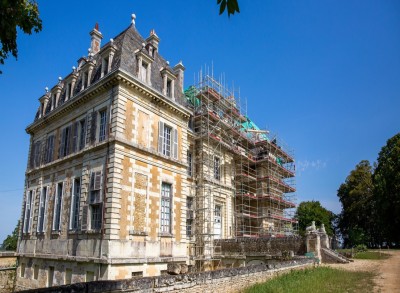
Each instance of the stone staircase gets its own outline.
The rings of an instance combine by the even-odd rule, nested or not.
[[[335,251],[328,248],[321,248],[321,251],[322,261],[326,263],[347,263],[352,262],[354,261],[350,259]]]

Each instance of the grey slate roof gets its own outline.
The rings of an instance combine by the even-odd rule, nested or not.
[[[149,56],[146,46],[144,49],[142,44],[147,42],[139,33],[132,23],[129,27],[113,38],[116,49],[111,66],[110,72],[120,69],[137,78],[138,72],[138,64],[135,52],[141,49],[143,53]],[[169,67],[166,60],[156,50],[153,55],[154,60],[151,65],[151,87],[161,93],[163,90],[163,78],[160,71],[163,68]],[[101,51],[110,43],[106,43],[97,54],[92,57],[92,60],[95,64],[91,77],[91,85],[101,78]],[[72,99],[81,91],[83,74],[80,74],[80,68],[78,68],[78,78],[75,85],[73,94],[70,99]],[[66,94],[65,83],[59,98],[58,108],[65,102]],[[178,82],[175,82],[175,97],[178,102],[181,98],[182,94],[178,87]],[[45,115],[51,112],[51,100],[50,98],[45,111]],[[35,120],[39,119],[39,112],[36,112]],[[83,57],[87,61],[87,57]]]

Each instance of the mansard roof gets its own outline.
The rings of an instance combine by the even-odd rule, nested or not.
[[[78,61],[78,68],[73,70],[71,74],[60,80],[59,85],[62,87],[57,106],[57,108],[66,102],[66,81],[74,74],[78,76],[72,93],[69,99],[73,99],[77,94],[81,92],[83,80],[83,74],[79,74],[87,62],[92,62],[94,65],[90,80],[90,85],[94,85],[99,80],[107,76],[101,76],[103,52],[110,46],[114,47],[115,51],[111,66],[109,73],[119,70],[123,71],[136,78],[138,74],[138,65],[136,53],[140,52],[152,59],[152,71],[150,83],[152,88],[161,93],[163,92],[163,78],[161,71],[166,68],[171,70],[168,63],[158,52],[157,48],[153,48],[152,57],[149,52],[149,44],[140,34],[133,23],[130,26],[108,42],[94,55],[86,57],[81,57]],[[54,99],[49,99],[44,112],[45,116],[55,109],[54,104],[52,110],[52,103],[55,104]],[[176,97],[182,95],[176,83],[175,88]],[[39,108],[35,117],[35,121],[41,117]]]

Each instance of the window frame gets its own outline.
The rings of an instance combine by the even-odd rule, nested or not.
[[[90,175],[90,180],[88,204],[89,216],[88,222],[90,230],[98,230],[102,229],[103,223],[103,215],[102,211],[103,203],[102,193],[103,189],[103,173],[100,169],[96,171],[92,171]]]
[[[75,231],[79,229],[80,223],[79,213],[80,209],[80,203],[82,186],[82,182],[81,177],[75,177],[73,180],[73,184],[71,192],[71,202],[69,220],[69,230],[71,230]],[[79,180],[79,191],[76,193],[77,180],[78,182]]]
[[[28,190],[26,194],[25,202],[24,221],[23,232],[24,234],[28,234],[32,231],[31,230],[33,215],[33,203],[35,195],[35,191],[33,190]]]
[[[40,195],[38,211],[37,228],[37,232],[39,233],[43,233],[46,231],[47,217],[47,210],[49,194],[49,188],[48,186],[44,186],[41,190]]]
[[[53,220],[52,227],[52,231],[55,232],[60,232],[61,230],[62,225],[61,220],[62,216],[63,198],[65,190],[65,185],[63,181],[57,183],[56,187],[56,191],[54,199]],[[60,190],[61,188],[61,192],[60,194]]]
[[[99,110],[98,111],[99,115],[98,116],[98,126],[99,124],[98,130],[98,134],[97,138],[98,142],[102,142],[106,140],[107,136],[107,108],[103,108]],[[102,117],[102,115],[104,112],[104,117]]]
[[[213,176],[215,180],[221,180],[221,158],[217,156],[214,156],[214,162],[213,167],[214,165],[213,172],[214,176]]]
[[[171,183],[163,181],[161,184],[161,188],[160,201],[161,199],[160,208],[161,208],[160,213],[160,233],[166,235],[170,235],[172,232],[172,221],[173,217],[172,217],[173,195],[173,186]],[[167,186],[169,190],[166,190]]]

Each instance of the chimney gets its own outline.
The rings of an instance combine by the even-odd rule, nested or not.
[[[181,92],[183,93],[184,91],[184,72],[185,68],[183,65],[181,60],[177,65],[174,66],[173,70],[175,75],[176,75],[178,83],[178,87]]]
[[[146,42],[152,45],[155,50],[158,50],[158,47],[160,39],[159,38],[155,32],[155,31],[153,28],[150,32],[150,36],[146,39]]]
[[[101,41],[103,37],[99,29],[98,23],[96,23],[94,29],[90,32],[91,40],[91,47],[90,47],[92,55],[93,54],[97,54],[100,50]]]

